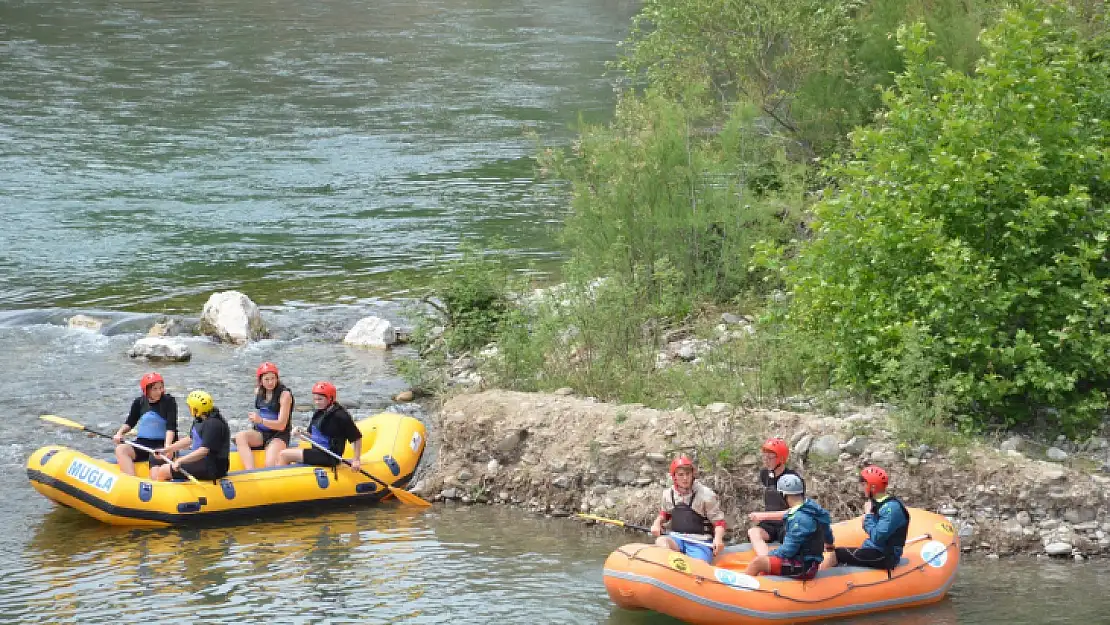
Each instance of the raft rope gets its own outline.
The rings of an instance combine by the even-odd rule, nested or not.
[[[866,588],[892,582],[916,572],[923,571],[928,564],[924,559],[921,563],[888,578],[862,584],[857,584],[849,580],[845,588],[835,594],[815,599],[807,599],[781,594],[780,589],[771,590],[760,588],[750,589],[746,588],[742,590],[772,594],[777,597],[798,603],[807,604],[819,603],[840,597],[857,588]],[[699,584],[708,582],[731,588],[735,587],[717,580],[700,575],[679,571],[664,563],[655,561],[640,557],[639,552],[644,549],[651,548],[648,544],[638,548],[631,554],[625,551],[623,547],[617,549],[623,554],[630,559],[653,565],[691,577]],[[946,547],[946,551],[957,546],[955,538]],[[934,560],[939,556],[939,552],[929,560]],[[802,581],[803,591],[806,582]]]

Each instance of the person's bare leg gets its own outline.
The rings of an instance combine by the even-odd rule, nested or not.
[[[115,450],[115,454],[121,473],[128,475],[135,476],[136,472],[134,465],[135,454],[132,446],[125,444],[118,444]]]

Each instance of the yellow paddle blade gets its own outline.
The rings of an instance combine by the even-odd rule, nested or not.
[[[399,500],[405,503],[421,507],[427,507],[432,504],[415,494],[399,488],[389,487],[390,492]]]
[[[594,515],[581,513],[577,513],[576,516],[585,519],[603,523],[606,523],[622,527],[627,524],[623,521],[601,517]]]
[[[64,426],[79,429],[85,429],[85,425],[56,415],[41,415],[40,419]]]

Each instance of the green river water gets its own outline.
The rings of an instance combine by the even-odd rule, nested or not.
[[[279,362],[283,380],[301,393],[316,379],[332,379],[357,416],[393,408],[429,421],[419,405],[393,406],[389,398],[403,387],[391,354],[345,348],[338,339],[366,313],[404,320],[404,299],[466,240],[482,244],[501,236],[524,267],[551,268],[559,257],[551,236],[563,209],[552,186],[536,179],[530,157],[540,145],[568,142],[576,119],[605,120],[613,107],[612,85],[603,74],[638,5],[621,0],[418,0],[414,1],[192,0],[171,3],[137,0],[0,0],[0,395],[0,552],[0,623],[261,622],[288,623],[672,623],[668,618],[613,609],[602,587],[601,565],[610,550],[636,537],[505,509],[437,505],[426,512],[397,506],[286,519],[257,519],[227,528],[134,531],[104,526],[43,499],[29,487],[23,463],[34,448],[55,442],[106,455],[104,442],[43,426],[36,416],[55,412],[108,430],[120,421],[147,366],[124,355],[160,312],[193,319],[211,291],[241,289],[261,304],[275,338],[237,349],[189,337],[193,361],[163,368],[169,390],[179,396],[198,386],[213,392],[235,428],[244,426],[254,367],[264,359]],[[1110,601],[1098,589],[1110,585],[1110,569],[1103,563],[966,560],[949,600],[929,609],[844,621],[852,623],[1101,623],[1110,619]],[[78,311],[107,320],[101,333],[67,329],[65,319]]]

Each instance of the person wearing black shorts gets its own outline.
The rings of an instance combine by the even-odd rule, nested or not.
[[[153,449],[161,449],[169,446],[177,437],[177,406],[175,398],[165,391],[164,380],[162,376],[154,371],[142,376],[140,380],[141,395],[132,402],[128,416],[112,438],[117,444],[115,455],[121,474],[136,475],[134,463],[149,461],[149,466],[153,467],[162,462],[158,457],[150,457],[148,452],[125,442],[123,436],[134,428],[138,437],[134,442],[139,445]]]
[[[748,530],[749,539],[757,556],[766,556],[769,551],[767,543],[782,543],[785,537],[785,529],[784,516],[789,507],[786,501],[777,488],[777,480],[784,475],[793,475],[802,478],[795,471],[784,466],[790,453],[786,442],[780,438],[770,438],[762,445],[762,460],[765,467],[759,471],[759,479],[764,491],[764,511],[751,513],[748,518],[757,525]],[[804,495],[804,479],[802,482]]]
[[[857,566],[891,571],[897,566],[903,552],[909,525],[909,514],[904,505],[899,499],[886,493],[889,478],[885,470],[872,464],[861,471],[860,480],[862,492],[867,499],[863,526],[869,537],[858,547],[836,547],[821,564],[821,569],[827,569],[838,565]]]
[[[217,480],[227,475],[229,467],[230,441],[230,430],[226,421],[215,407],[211,395],[203,391],[195,390],[188,395],[186,402],[194,418],[194,422],[189,436],[182,439],[169,446],[166,451],[170,453],[187,448],[190,450],[186,455],[168,464],[156,467],[151,472],[151,479],[158,481],[168,481],[174,479],[187,479],[186,472],[199,480]]]
[[[292,423],[292,414],[295,402],[292,392],[280,382],[278,367],[273,362],[264,362],[256,369],[255,410],[249,413],[248,418],[252,425],[250,429],[236,433],[234,439],[244,470],[255,469],[254,450],[265,449],[265,467],[278,466],[281,452],[290,446]]]
[[[281,454],[280,465],[302,463],[315,466],[336,467],[339,463],[338,459],[319,448],[323,447],[338,456],[342,456],[347,443],[351,443],[353,453],[350,463],[353,470],[357,471],[361,470],[362,435],[351,416],[345,408],[336,402],[337,392],[336,387],[329,382],[321,381],[313,386],[312,391],[315,410],[311,418],[306,436],[314,443],[312,447],[303,449],[299,448],[286,449]],[[301,436],[302,432],[297,428],[294,433]]]

